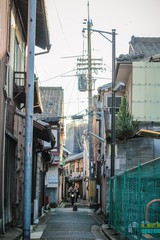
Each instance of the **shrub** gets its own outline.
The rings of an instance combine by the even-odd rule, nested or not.
[[[127,96],[123,96],[122,99],[119,111],[117,115],[116,122],[116,138],[120,139],[124,139],[128,138],[133,137],[133,136],[136,132],[138,129],[138,125],[139,125],[138,121],[133,121],[133,116],[129,113],[128,104],[126,97]]]

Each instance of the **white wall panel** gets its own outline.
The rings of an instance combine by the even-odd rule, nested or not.
[[[135,62],[134,64],[133,62],[132,83],[133,83],[132,88],[132,113],[134,117],[134,119],[136,119],[140,121],[152,121],[159,122],[160,120],[160,63],[146,62]]]

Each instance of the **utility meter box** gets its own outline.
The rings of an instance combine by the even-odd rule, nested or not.
[[[80,74],[78,77],[78,90],[83,92],[87,91],[87,79],[85,74]]]

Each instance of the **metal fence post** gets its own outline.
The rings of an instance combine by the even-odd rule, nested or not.
[[[108,220],[109,224],[108,227],[111,228],[112,216],[112,194],[113,188],[112,183],[113,179],[111,178],[110,177],[109,190],[109,196],[110,194],[109,199],[109,222]]]
[[[124,236],[126,237],[127,236],[127,232],[128,228],[127,228],[126,213],[126,182],[127,174],[125,170],[124,175],[124,179],[123,177],[124,180],[123,185],[124,189],[123,196],[124,194],[123,198],[124,202],[123,200],[124,215],[124,230],[125,228]]]
[[[139,223],[138,232],[138,239],[140,240],[140,234],[141,236],[140,230],[141,216],[141,166],[139,163],[138,168],[138,225]]]
[[[116,225],[117,219],[117,176],[115,176],[114,179],[114,228],[116,232],[117,230],[117,223]]]

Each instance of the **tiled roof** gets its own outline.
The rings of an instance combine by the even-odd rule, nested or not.
[[[129,45],[129,54],[144,54],[144,58],[149,58],[154,56],[160,54],[160,37],[138,37],[132,36]]]
[[[83,157],[83,152],[80,153],[76,154],[75,154],[71,156],[69,156],[69,157],[65,159],[65,163],[72,161],[79,160],[77,159],[82,159]]]
[[[39,114],[38,118],[44,120],[49,119],[53,120],[53,121],[57,119],[57,120],[61,118],[63,114],[63,102],[64,100],[63,91],[62,87],[40,87],[41,100],[42,100],[43,111],[42,114]]]
[[[112,82],[108,83],[99,87],[98,90],[98,91],[102,91],[108,89],[110,89],[112,86]]]

